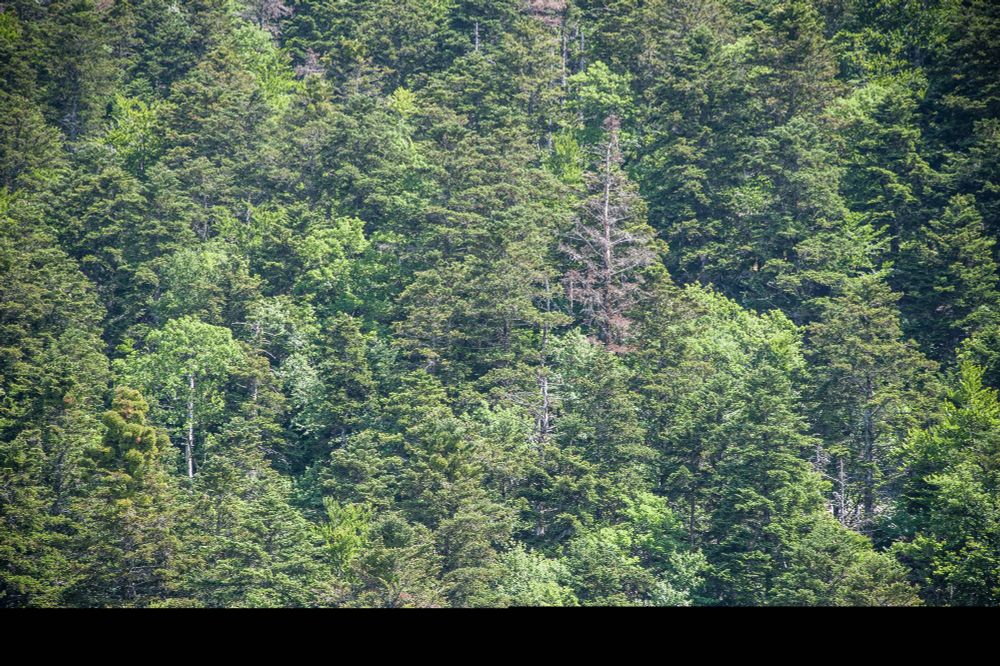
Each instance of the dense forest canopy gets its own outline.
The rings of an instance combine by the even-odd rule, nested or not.
[[[1000,596],[1000,5],[989,0],[0,0],[0,606],[124,607],[423,607],[658,605],[997,605]]]

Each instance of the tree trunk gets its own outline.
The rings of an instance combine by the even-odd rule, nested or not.
[[[847,505],[847,485],[845,464],[842,456],[838,458],[838,486],[839,490],[838,505],[838,518],[841,524],[848,526]]]
[[[863,459],[865,466],[863,500],[863,532],[870,533],[870,524],[874,516],[874,498],[875,492],[874,483],[874,448],[873,417],[871,407],[865,410],[864,423],[864,442]]]
[[[186,459],[188,474],[188,478],[193,478],[193,459],[194,437],[194,405],[195,379],[193,374],[189,374],[189,393],[187,405],[187,426]]]
[[[613,344],[612,323],[613,313],[611,292],[614,267],[612,252],[613,248],[612,231],[612,223],[610,209],[612,171],[612,154],[614,143],[613,137],[607,144],[605,159],[604,193],[602,217],[603,233],[603,286],[604,292],[602,300],[603,336],[605,344],[609,345]]]
[[[862,500],[863,512],[863,518],[862,531],[867,534],[871,531],[871,522],[874,517],[875,492],[874,467],[875,454],[874,449],[874,417],[872,403],[874,396],[874,389],[872,380],[870,376],[866,378],[866,404],[864,414],[863,448],[864,478],[864,487]]]

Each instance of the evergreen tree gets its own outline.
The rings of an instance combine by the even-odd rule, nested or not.
[[[38,210],[25,201],[0,195],[0,352],[0,524],[0,598],[5,606],[64,606],[66,590],[81,574],[69,543],[79,524],[70,507],[81,492],[85,451],[101,437],[97,415],[109,382],[108,364],[99,335],[101,311],[91,285],[37,218]]]
[[[173,554],[179,545],[171,532],[176,519],[171,486],[166,471],[169,467],[171,449],[165,432],[146,424],[147,404],[140,393],[133,389],[118,387],[112,407],[102,418],[106,431],[101,443],[88,451],[93,467],[88,489],[75,508],[81,516],[81,528],[77,536],[82,578],[66,593],[69,603],[99,607],[144,605],[161,600],[168,594],[167,572]]]
[[[1000,510],[997,501],[998,463],[1000,459],[1000,408],[996,391],[983,386],[981,369],[967,363],[962,365],[957,384],[942,407],[936,423],[929,428],[914,431],[906,442],[907,476],[897,507],[902,539],[893,546],[897,556],[910,569],[911,579],[918,585],[924,600],[937,605],[996,605],[1000,591],[1000,544],[997,539]]]
[[[904,246],[900,269],[909,287],[907,297],[900,303],[911,314],[912,326],[930,355],[942,359],[950,355],[962,338],[972,335],[994,323],[1000,313],[997,288],[997,265],[993,258],[994,240],[984,234],[983,223],[971,196],[958,195],[953,197],[939,219],[932,220],[916,239]]]
[[[0,605],[130,607],[399,607],[747,605],[988,605],[997,603],[996,387],[1000,385],[1000,303],[997,299],[1000,161],[996,55],[1000,15],[989,0],[128,0],[4,0],[0,9]],[[938,410],[941,379],[955,386]],[[962,366],[939,377],[937,362]]]
[[[821,318],[809,326],[809,354],[813,364],[810,398],[816,403],[816,425],[824,445],[816,452],[815,464],[835,484],[831,502],[834,513],[842,524],[869,534],[873,533],[891,498],[900,473],[893,453],[909,428],[920,424],[922,402],[933,387],[934,364],[920,353],[913,342],[904,340],[895,304],[899,297],[885,283],[879,272],[847,280],[837,296],[824,300]]]

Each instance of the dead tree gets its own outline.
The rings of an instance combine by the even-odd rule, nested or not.
[[[620,146],[620,122],[613,114],[604,121],[605,139],[599,146],[597,164],[586,176],[587,196],[581,206],[572,231],[561,247],[575,265],[565,274],[564,282],[571,305],[579,308],[585,323],[596,329],[599,339],[612,350],[622,350],[629,323],[627,313],[641,296],[642,270],[654,260],[653,233],[644,220],[644,206],[636,187],[622,170],[623,157]]]

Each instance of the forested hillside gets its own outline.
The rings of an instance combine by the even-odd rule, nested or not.
[[[977,0],[0,0],[0,605],[8,607],[462,607],[552,605],[997,605],[1000,597],[1000,2]]]

